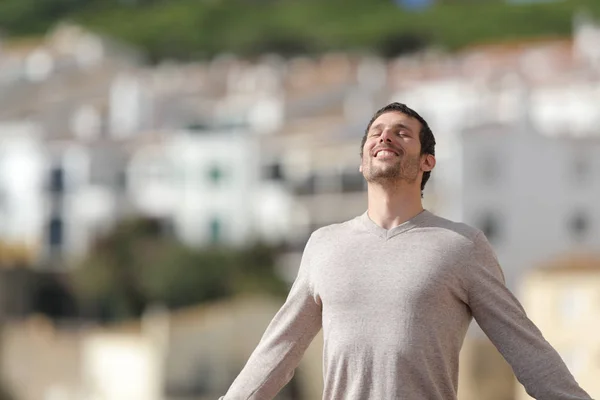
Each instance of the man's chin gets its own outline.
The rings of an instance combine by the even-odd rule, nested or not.
[[[399,174],[395,171],[381,171],[381,172],[365,176],[365,178],[368,182],[379,183],[394,181],[400,179],[400,178]]]

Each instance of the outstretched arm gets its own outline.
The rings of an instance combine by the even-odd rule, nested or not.
[[[569,400],[591,400],[591,398],[578,384],[555,349],[545,340],[541,332],[527,316],[522,306],[505,285],[504,276],[493,249],[483,234],[479,233],[474,241],[469,268],[465,271],[470,309],[479,325],[511,366],[517,378],[523,385],[529,395],[536,399]]]
[[[321,328],[321,304],[314,294],[311,281],[310,264],[310,250],[311,236],[305,248],[298,274],[286,300],[267,328],[261,340],[244,367],[227,392],[220,400],[263,400],[272,399],[293,377],[294,371],[308,346]]]

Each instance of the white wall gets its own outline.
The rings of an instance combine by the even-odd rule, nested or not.
[[[246,240],[252,229],[253,192],[256,188],[258,175],[258,161],[255,146],[251,138],[241,132],[220,133],[180,134],[168,145],[168,156],[177,170],[178,190],[180,194],[174,213],[175,225],[185,241],[192,243],[211,242],[211,221],[219,221],[221,237],[227,242],[239,244]],[[210,176],[214,173],[220,175],[216,180]]]
[[[551,138],[532,133],[522,126],[498,126],[479,129],[465,135],[463,139],[464,164],[463,177],[463,204],[464,222],[481,227],[483,216],[490,212],[497,218],[498,236],[490,239],[504,268],[509,286],[514,289],[523,271],[562,253],[576,250],[597,249],[600,244],[600,139],[583,139]],[[578,237],[571,226],[577,212],[583,212],[587,230]],[[491,171],[497,177],[490,179],[485,171]]]
[[[40,132],[38,127],[32,124],[15,122],[15,123],[0,123],[0,191],[1,195],[0,208],[0,240],[36,247],[42,240],[44,221],[44,202],[43,197],[45,165],[45,155],[39,137]]]
[[[86,339],[83,344],[82,360],[84,380],[83,385],[84,399],[129,400],[159,400],[163,398],[163,379],[162,364],[160,359],[161,354],[152,341],[138,334],[104,334],[98,333]]]
[[[259,236],[268,240],[274,240],[287,229],[287,219],[291,202],[287,193],[273,183],[260,183],[261,163],[259,149],[255,137],[244,131],[210,132],[184,132],[175,133],[162,144],[141,149],[134,155],[129,170],[129,191],[134,203],[142,213],[172,220],[177,234],[185,242],[191,245],[209,244],[213,242],[212,224],[219,223],[218,242],[240,245]]]
[[[53,148],[44,143],[40,129],[34,124],[22,122],[0,124],[0,240],[15,245],[27,245],[36,257],[43,258],[49,255],[49,232],[48,225],[52,217],[57,216],[63,221],[63,243],[60,250],[67,256],[80,255],[86,252],[94,230],[99,225],[104,225],[114,219],[114,199],[112,193],[102,188],[89,186],[89,153],[87,147],[74,144]],[[64,192],[60,194],[61,200],[56,199],[56,194],[48,191],[53,167],[59,167],[63,169]]]
[[[436,200],[435,207],[433,211],[447,218],[458,220],[462,219],[461,196],[461,150],[459,137],[462,130],[477,115],[474,111],[479,104],[479,99],[481,95],[474,84],[465,80],[453,78],[436,80],[422,83],[413,87],[396,93],[392,96],[391,101],[397,101],[406,104],[420,114],[428,123],[433,132],[436,139],[436,155],[437,165],[432,173],[430,183],[427,184]]]

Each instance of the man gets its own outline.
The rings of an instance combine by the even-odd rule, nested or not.
[[[528,318],[519,302],[505,286],[502,270],[490,245],[480,230],[436,216],[422,207],[422,191],[435,165],[435,139],[426,121],[414,111],[403,104],[393,103],[378,111],[369,123],[362,142],[360,170],[368,183],[368,211],[352,220],[316,230],[308,240],[296,279],[285,303],[273,319],[246,365],[222,400],[271,400],[291,378],[306,348],[322,327],[324,336],[324,400],[449,400],[457,398],[459,352],[473,316],[512,367],[517,377],[532,397],[544,400],[582,400],[591,398],[578,385],[557,353]]]

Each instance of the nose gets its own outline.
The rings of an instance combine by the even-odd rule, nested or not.
[[[392,130],[390,129],[384,129],[380,137],[380,143],[385,142],[391,143]]]

